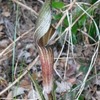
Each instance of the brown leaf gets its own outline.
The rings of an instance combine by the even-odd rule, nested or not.
[[[100,91],[96,91],[96,96],[97,100],[99,100],[100,98]]]
[[[2,15],[6,17],[9,17],[10,16],[10,12],[3,12]]]
[[[39,43],[39,45],[44,46],[46,45],[54,33],[55,32],[55,28],[51,25],[48,31],[44,36],[40,38]]]
[[[72,60],[70,60],[69,59],[68,64],[69,65],[67,71],[66,72],[66,76],[69,77],[75,74],[77,69],[77,68],[79,65]]]
[[[4,26],[2,25],[0,25],[0,32],[3,30]]]
[[[2,39],[4,40],[0,41],[0,48],[2,48],[2,49],[7,47],[9,43],[9,40],[7,39]]]
[[[13,94],[11,90],[8,94],[6,99],[8,100],[12,100],[13,98]]]
[[[20,82],[20,87],[22,87],[26,89],[29,89],[30,91],[31,87],[31,82],[27,76]]]
[[[3,37],[5,33],[4,32],[0,32],[0,38],[2,38]]]
[[[75,84],[76,80],[77,79],[73,77],[71,78],[70,78],[66,81],[72,84]]]
[[[51,48],[48,48],[48,49],[44,47],[39,47],[40,53],[40,58],[42,67],[42,71],[43,83],[43,88],[44,92],[46,92],[48,94],[51,92],[53,83],[53,53]]]

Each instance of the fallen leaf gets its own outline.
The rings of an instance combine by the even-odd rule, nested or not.
[[[61,82],[61,83],[57,81],[56,82],[57,86],[56,91],[58,93],[60,93],[68,91],[71,89],[72,85],[71,83],[64,81]]]
[[[13,96],[14,97],[24,94],[26,89],[23,89],[25,88],[15,86],[15,87],[12,88]]]
[[[39,97],[37,92],[33,89],[29,92],[28,96],[28,100],[39,100]]]
[[[10,16],[10,12],[3,12],[2,15],[6,17],[9,17]]]
[[[96,91],[96,96],[97,100],[100,100],[100,91]]]
[[[53,83],[53,59],[54,57],[53,52],[51,48],[39,47],[40,53],[40,59],[42,67],[42,71],[43,85],[43,91],[48,94],[52,91]]]
[[[23,79],[20,83],[20,87],[22,87],[26,89],[29,89],[30,90],[31,88],[31,84],[29,80]]]
[[[9,41],[8,39],[2,39],[4,40],[0,41],[0,50],[2,48],[6,48],[10,42]]]
[[[4,32],[0,32],[0,38],[2,38],[4,34]]]
[[[74,78],[69,78],[67,81],[68,83],[75,84],[76,80],[76,78],[72,77]]]
[[[75,62],[73,60],[69,60],[68,63],[69,67],[68,65],[68,68],[66,72],[66,76],[69,77],[75,74],[77,70],[79,65]]]
[[[13,94],[11,90],[8,94],[6,99],[8,100],[12,100],[13,98]]]
[[[1,23],[0,28],[0,33],[3,29],[4,27]]]

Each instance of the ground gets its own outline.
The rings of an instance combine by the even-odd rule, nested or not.
[[[21,4],[18,3],[17,0],[11,0],[13,1],[7,0],[1,0],[0,3],[0,100],[7,100],[5,99],[11,100],[12,98],[19,99],[23,99],[28,100],[32,99],[37,100],[39,99],[39,95],[36,87],[40,86],[42,89],[42,80],[43,82],[42,75],[40,59],[38,58],[39,52],[36,42],[34,38],[34,34],[35,30],[36,22],[39,12],[44,2],[45,1],[39,0],[22,0]],[[85,85],[80,97],[79,100],[100,100],[100,51],[98,46],[98,42],[97,42],[92,45],[91,45],[86,37],[83,37],[85,41],[84,42],[86,43],[78,43],[74,45],[73,46],[73,53],[72,53],[70,45],[68,51],[68,42],[66,42],[64,46],[62,51],[61,51],[62,47],[63,44],[61,40],[58,41],[52,45],[54,56],[54,60],[56,67],[56,71],[53,72],[54,82],[54,87],[56,87],[55,92],[57,100],[74,100],[73,98],[80,89],[81,85],[85,80]],[[64,4],[70,3],[65,0],[62,1],[66,3]],[[8,87],[7,91],[1,92]],[[54,12],[58,11],[54,9]],[[59,57],[60,51],[61,55]],[[33,9],[33,11],[30,10]],[[35,11],[36,13],[33,12]],[[88,75],[87,77],[85,76]]]

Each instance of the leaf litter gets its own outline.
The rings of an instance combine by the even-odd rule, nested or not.
[[[75,48],[74,55],[76,63],[74,62],[71,53],[68,62],[66,74],[66,79],[62,80],[54,73],[56,88],[56,93],[60,94],[55,96],[58,98],[64,94],[71,92],[74,88],[72,88],[81,84],[85,75],[86,74],[82,71],[89,66],[90,59],[94,51],[94,47],[93,46],[89,47],[85,47],[81,45],[77,45]],[[22,73],[27,66],[29,64],[33,61],[38,54],[38,51],[33,38],[33,32],[32,32],[25,36],[20,40],[16,43],[16,56],[15,60],[17,67],[16,73],[15,74],[16,78],[15,79]],[[14,10],[10,8],[6,2],[0,2],[0,11],[0,54],[13,40],[14,31],[15,25],[14,27],[15,21],[15,14]],[[38,100],[39,98],[39,96],[31,80],[28,75],[26,75],[20,81],[18,85],[13,86],[11,90],[9,90],[3,94],[0,98],[0,99],[3,98],[9,99],[10,97],[11,99],[15,98],[29,100],[33,99],[34,100]],[[12,57],[12,53],[9,48],[9,50],[5,53],[7,53],[5,56],[1,57],[0,58],[0,92],[8,86],[10,86],[9,85],[11,81],[11,75]],[[21,9],[20,14],[19,21],[20,19],[19,25],[19,29],[17,34],[17,38],[19,36],[27,30],[32,27],[35,27],[36,18],[28,11],[26,9],[20,8]],[[93,80],[92,79],[88,85],[88,82],[87,82],[85,90],[84,89],[83,94],[89,94],[85,96],[84,96],[86,100],[90,99],[95,100],[97,99],[98,100],[100,99],[100,75],[97,75],[95,79],[94,77]],[[42,82],[41,69],[40,60],[39,62],[38,60],[35,66],[34,65],[30,72],[31,73],[33,78],[37,81],[41,88],[42,84]],[[64,50],[60,58],[57,63],[57,70],[61,77],[64,77],[65,67],[66,59],[66,55],[62,55],[67,53]],[[36,2],[30,0],[28,1],[26,0],[25,2],[37,12],[38,12],[40,8],[43,5],[39,2],[35,1]],[[95,71],[91,70],[91,75],[94,74],[98,73],[100,70],[100,57],[98,56],[95,66],[96,67]],[[59,53],[60,48],[57,47],[57,43],[54,49],[54,53],[55,59]],[[83,66],[85,68],[81,69]],[[2,10],[3,8],[3,12]]]

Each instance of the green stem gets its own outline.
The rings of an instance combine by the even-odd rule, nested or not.
[[[13,51],[12,64],[12,82],[14,79],[14,72],[15,60],[15,53],[16,44],[15,40],[16,42],[16,37],[18,25],[18,16],[19,8],[18,10],[19,6],[17,5],[16,20],[15,27],[14,38]]]

